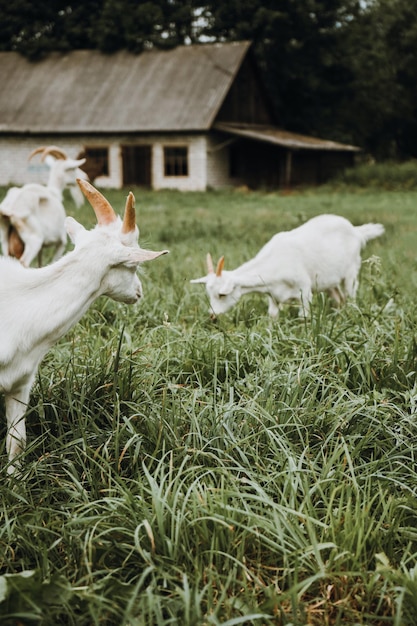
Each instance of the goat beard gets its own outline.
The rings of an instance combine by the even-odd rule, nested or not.
[[[24,251],[24,243],[19,235],[18,231],[10,224],[8,234],[8,241],[9,255],[18,259],[20,259]]]

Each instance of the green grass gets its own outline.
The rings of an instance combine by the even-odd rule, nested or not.
[[[46,357],[39,370],[28,411],[28,445],[21,478],[6,480],[4,407],[1,403],[0,613],[2,626],[24,624],[94,626],[322,625],[414,626],[417,612],[417,385],[416,381],[417,191],[390,191],[341,185],[289,194],[229,192],[189,193],[135,191],[143,247],[170,249],[170,255],[143,266],[144,301],[138,306],[124,306],[103,298]],[[277,231],[290,228],[323,211],[342,214],[356,224],[376,220],[385,224],[386,234],[366,247],[357,302],[335,311],[325,297],[316,295],[309,320],[300,320],[294,307],[283,310],[278,321],[268,320],[266,299],[249,295],[215,324],[210,321],[204,288],[188,281],[205,273],[204,254],[224,255],[230,269],[252,256]],[[93,211],[86,205],[78,212],[68,200],[68,212],[92,227]],[[122,209],[126,193],[112,190],[105,194],[117,209]]]

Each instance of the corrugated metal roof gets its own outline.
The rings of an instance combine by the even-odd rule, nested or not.
[[[244,124],[215,123],[213,128],[220,131],[254,140],[272,143],[290,149],[340,151],[361,151],[359,147],[327,140],[312,137],[290,132],[274,127]]]
[[[67,54],[53,53],[40,62],[31,62],[15,52],[0,52],[0,132],[61,132],[138,132],[206,130],[210,128],[250,46],[250,42],[233,42],[233,43],[181,46],[169,51],[151,50],[135,55],[123,51],[110,55],[90,50],[73,51]]]

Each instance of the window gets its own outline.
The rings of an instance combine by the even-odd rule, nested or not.
[[[79,158],[86,157],[86,162],[82,169],[86,171],[92,181],[99,176],[109,176],[109,168],[108,147],[85,147],[83,153]]]
[[[188,148],[185,146],[177,146],[173,147],[164,147],[164,175],[167,177],[173,177],[188,176]]]

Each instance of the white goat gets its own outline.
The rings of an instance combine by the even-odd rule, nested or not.
[[[142,297],[142,285],[135,271],[139,263],[157,258],[168,250],[157,252],[141,249],[138,243],[139,232],[135,222],[134,196],[131,192],[127,199],[123,223],[104,196],[87,181],[77,180],[80,187],[95,211],[98,223],[96,227],[89,231],[71,217],[66,217],[66,228],[75,248],[53,264],[40,268],[25,268],[15,259],[0,257],[0,391],[4,391],[7,422],[7,435],[6,446],[10,461],[8,471],[12,474],[16,465],[12,462],[25,445],[26,435],[24,415],[38,365],[49,349],[76,323],[99,296],[103,295],[125,303],[134,303]]]
[[[29,160],[36,154],[41,153],[41,157],[50,167],[49,179],[47,185],[35,183],[29,183],[21,187],[11,187],[0,205],[0,242],[4,256],[14,256],[19,259],[23,265],[29,266],[36,255],[41,266],[41,254],[43,247],[52,245],[56,247],[52,261],[56,260],[61,257],[65,250],[67,238],[64,222],[66,215],[63,203],[63,190],[68,186],[71,190],[76,185],[76,177],[82,178],[80,167],[84,163],[85,159],[76,160],[68,158],[64,152],[55,146],[36,148],[30,155]],[[74,199],[79,203],[80,199],[73,193]]]
[[[213,318],[227,311],[238,302],[242,295],[253,292],[266,293],[269,299],[268,313],[272,318],[277,316],[280,304],[292,300],[301,301],[300,314],[307,315],[313,292],[327,291],[339,306],[348,297],[355,298],[358,286],[358,276],[361,264],[361,248],[370,240],[384,234],[384,225],[371,223],[355,227],[346,219],[340,216],[325,214],[313,218],[297,228],[276,234],[258,253],[255,257],[232,271],[223,271],[224,257],[219,260],[216,271],[214,271],[211,255],[207,255],[208,275],[189,281],[193,283],[204,283],[210,300],[210,311]]]

